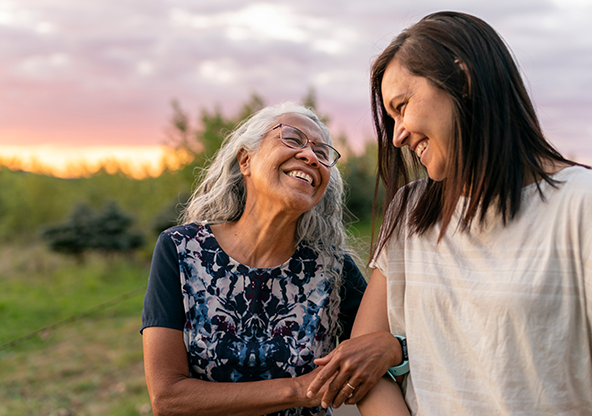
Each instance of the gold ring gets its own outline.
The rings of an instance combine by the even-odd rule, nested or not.
[[[346,382],[346,384],[350,389],[354,390],[357,388],[353,386],[348,382]]]

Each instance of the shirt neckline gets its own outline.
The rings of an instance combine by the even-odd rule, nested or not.
[[[219,244],[215,236],[208,223],[201,223],[200,226],[203,226],[215,243],[216,249],[223,253],[228,257],[229,261],[238,266],[242,266],[254,271],[269,271],[279,269],[284,269],[288,267],[290,262],[295,256],[301,248],[301,243],[298,244],[293,254],[283,263],[276,266],[266,267],[261,268],[247,265],[240,262],[235,259],[226,252]]]

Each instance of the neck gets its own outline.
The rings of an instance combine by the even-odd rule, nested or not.
[[[295,250],[296,244],[295,237],[296,223],[297,219],[290,219],[285,216],[276,216],[263,218],[245,212],[238,221],[231,223],[212,225],[211,228],[219,244],[228,255],[237,261],[248,266],[261,268],[278,266],[288,260]]]

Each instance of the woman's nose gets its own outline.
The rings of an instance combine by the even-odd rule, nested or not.
[[[298,150],[296,157],[299,159],[304,161],[314,167],[318,166],[319,164],[318,158],[313,149],[313,145],[310,141],[306,146]]]
[[[404,146],[407,145],[406,140],[409,135],[408,133],[401,122],[399,122],[395,124],[393,131],[393,142],[394,146],[399,148]]]

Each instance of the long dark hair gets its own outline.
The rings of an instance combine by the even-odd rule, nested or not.
[[[566,159],[545,139],[533,106],[512,56],[501,37],[485,21],[470,15],[454,12],[439,12],[427,16],[395,38],[373,64],[371,75],[372,113],[378,140],[378,175],[386,187],[385,216],[375,252],[379,252],[393,233],[403,223],[408,224],[411,233],[423,234],[438,221],[442,221],[440,239],[450,223],[462,195],[471,195],[465,199],[459,227],[466,232],[475,218],[482,222],[489,206],[493,205],[505,224],[515,217],[520,208],[521,190],[526,178],[541,179],[554,186],[558,185],[544,169],[544,161],[551,160],[572,165],[576,163]],[[394,120],[388,116],[382,101],[382,80],[387,67],[394,58],[413,75],[424,77],[434,86],[448,92],[453,104],[453,132],[450,143],[445,179],[439,183],[430,179],[404,186],[427,174],[416,155],[405,149],[398,149],[392,144]],[[413,205],[409,206],[410,196],[415,193]],[[402,186],[395,204],[391,203]],[[543,196],[538,181],[538,192]]]

